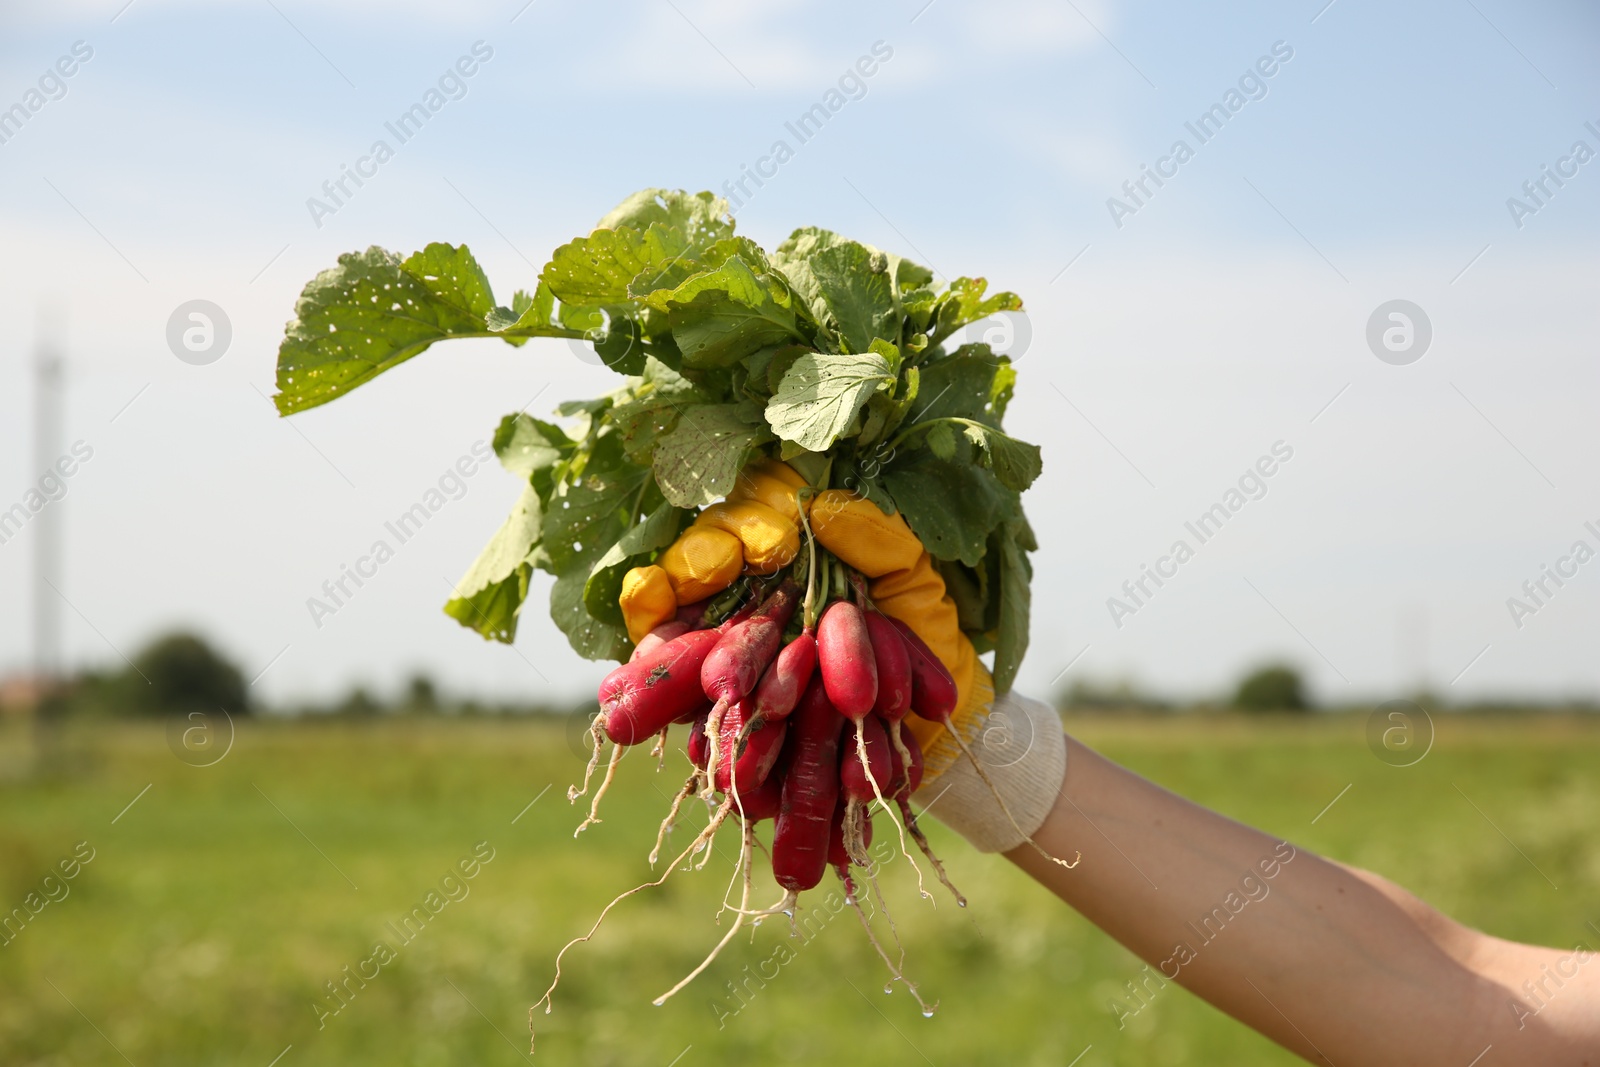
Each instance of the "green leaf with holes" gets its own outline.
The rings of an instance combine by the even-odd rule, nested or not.
[[[872,351],[852,354],[809,352],[797,358],[786,373],[766,409],[766,420],[779,437],[810,451],[825,452],[847,431],[873,392],[894,379],[889,363],[883,354]]]
[[[684,409],[674,429],[657,440],[654,456],[654,471],[657,483],[668,502],[680,508],[695,508],[715,503],[733,489],[738,475],[754,447],[772,439],[772,435],[762,421],[759,408],[749,403],[694,406]]]
[[[365,252],[341,255],[337,266],[318,275],[303,290],[279,351],[274,402],[280,414],[287,415],[324,404],[348,393],[441,340],[457,337],[498,336],[507,339],[535,336],[582,336],[561,327],[536,321],[519,322],[506,330],[491,330],[488,317],[496,311],[488,281],[467,247],[435,243],[405,259],[374,245]]]

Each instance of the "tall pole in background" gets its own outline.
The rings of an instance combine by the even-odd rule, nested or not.
[[[59,500],[42,507],[32,522],[33,546],[32,633],[33,672],[38,691],[36,710],[36,756],[50,764],[55,754],[60,703],[61,651],[61,604],[63,544],[63,509]],[[37,477],[51,468],[62,453],[64,362],[57,344],[57,317],[41,311],[38,321],[35,362],[33,475]]]
[[[56,591],[60,588],[62,508],[56,503],[42,509],[34,520],[33,644],[34,672],[42,680],[54,680],[60,671],[60,598]],[[42,337],[35,367],[35,415],[34,472],[36,476],[52,467],[61,453],[63,361],[49,338]]]

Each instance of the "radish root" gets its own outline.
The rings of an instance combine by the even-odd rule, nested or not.
[[[906,829],[934,869],[937,878],[951,892],[960,907],[967,907],[967,899],[951,882],[941,860],[933,850],[925,834],[918,824],[906,796],[897,792],[896,801]],[[903,720],[897,720],[890,731],[890,736],[908,774],[913,758],[903,738]]]
[[[657,771],[659,772],[664,769],[666,746],[670,727],[663,727],[658,735],[651,753],[658,761]]]
[[[690,775],[673,799],[669,812],[660,825],[656,842],[648,857],[649,863],[653,869],[658,860],[660,852],[666,837],[674,827],[684,801],[695,792],[699,779],[698,771]]]
[[[740,909],[739,913],[752,920],[780,914],[789,916],[792,927],[794,923],[794,910],[797,906],[798,894],[795,890],[786,890],[784,895],[777,904],[764,909],[754,910],[746,910]]]
[[[915,984],[906,978],[901,968],[896,966],[877,938],[855,893],[849,893],[847,900],[856,913],[869,942],[888,968],[894,980],[904,983],[914,1000],[915,999],[925,1016],[931,1016],[938,1006],[937,1002],[931,1007],[922,999]]]
[[[1044,849],[1030,836],[1021,830],[1008,806],[974,753],[949,720],[945,720],[946,729],[955,740],[991,793],[1014,828],[1035,851],[1048,860],[1067,869],[1075,868],[1081,859],[1081,852],[1075,853],[1074,861],[1068,862],[1053,855]]]
[[[603,909],[588,932],[570,941],[558,952],[555,962],[555,975],[544,996],[532,1006],[544,1005],[547,1015],[553,1008],[552,996],[560,981],[562,960],[567,952],[577,944],[587,942],[594,936],[611,910],[622,901],[646,889],[660,887],[671,875],[680,863],[713,837],[732,809],[730,805],[724,803],[717,811],[709,823],[700,833],[668,866],[660,878],[639,885],[617,896]]]
[[[925,899],[934,901],[933,895],[926,890],[922,870],[907,849],[904,827],[883,795],[871,771],[870,764],[867,754],[864,733],[861,722],[856,722],[856,744],[857,756],[878,803],[888,815],[897,832],[901,852],[910,863],[917,876],[919,894]],[[910,760],[899,737],[898,722],[892,732],[895,742],[901,749],[905,767],[910,767]]]
[[[855,798],[847,801],[842,821],[842,834],[844,848],[851,861],[858,866],[865,866],[871,861],[866,851],[865,832],[865,804]]]
[[[741,809],[739,813],[740,824],[742,828],[742,844],[727,888],[724,893],[723,902],[714,917],[714,921],[720,924],[722,913],[733,910],[740,918],[736,920],[735,927],[739,925],[748,906],[749,885],[751,876],[751,859],[752,827],[750,821],[745,818]],[[744,895],[739,906],[735,907],[729,899],[742,872],[745,883]]]
[[[706,737],[708,742],[707,765],[705,769],[706,783],[705,789],[708,793],[713,790],[716,779],[716,773],[721,746],[720,737],[722,721],[730,702],[724,698],[717,701],[708,715],[706,725]]]
[[[927,837],[918,824],[907,800],[902,798],[897,801],[908,830],[923,853],[930,862],[939,880],[952,894],[960,907],[966,907],[968,902],[964,895],[956,888],[949,878],[941,860],[932,849]]]
[[[742,869],[744,880],[740,907],[736,910],[736,918],[725,935],[699,965],[670,989],[652,1002],[656,1006],[660,1006],[690,983],[709,966],[743,926],[748,908],[751,885],[750,861],[752,836],[749,824],[745,821],[739,861],[736,874]]]
[[[576,786],[569,786],[568,795],[569,803],[575,803],[576,799],[586,794],[592,777],[598,765],[601,750],[604,742],[603,731],[604,710],[598,711],[590,724],[588,731],[591,742],[591,756],[586,767],[581,788]]]
[[[604,778],[592,798],[589,814],[574,832],[574,839],[589,826],[601,821],[598,814],[600,803],[613,781],[616,768],[625,751],[622,745],[614,743],[612,752]]]
[[[871,896],[877,903],[878,908],[882,913],[889,925],[891,936],[899,953],[899,969],[903,971],[905,965],[906,953],[903,943],[899,937],[897,927],[877,881],[875,867],[869,866],[865,870]]]

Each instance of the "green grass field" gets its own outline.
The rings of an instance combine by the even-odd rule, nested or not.
[[[242,723],[232,751],[214,767],[189,767],[172,755],[161,726],[75,726],[64,739],[64,773],[0,785],[0,909],[59,894],[0,948],[0,1063],[179,1065],[349,1065],[516,1064],[526,1057],[528,1009],[548,984],[557,947],[587,926],[610,896],[649,877],[644,857],[685,762],[676,754],[661,775],[642,751],[624,762],[601,824],[573,840],[578,815],[563,798],[580,765],[559,722],[396,720],[361,723]],[[1069,1064],[1111,1064],[1276,1064],[1300,1062],[1172,985],[1121,1032],[1107,1003],[1142,964],[998,858],[978,856],[935,827],[935,841],[972,907],[919,903],[904,860],[887,865],[884,886],[909,952],[909,971],[941,1009],[925,1020],[903,991],[884,996],[885,973],[849,910],[823,920],[803,943],[773,920],[735,941],[707,973],[662,1009],[649,1003],[695,965],[722,933],[712,916],[727,884],[737,841],[728,833],[711,865],[621,904],[595,940],[570,954],[552,1015],[538,1014],[538,1063],[660,1065],[856,1062],[883,1064]],[[1072,720],[1068,727],[1089,744],[1184,795],[1316,851],[1384,873],[1463,921],[1506,937],[1566,945],[1593,940],[1599,918],[1600,721],[1571,718],[1464,720],[1443,716],[1435,749],[1416,767],[1390,768],[1367,750],[1363,718]],[[379,939],[396,950],[338,1014],[318,1019],[326,985],[371,957]],[[444,905],[406,944],[390,929],[433,891]],[[94,856],[71,881],[42,883],[85,840]],[[469,880],[441,882],[475,847],[492,858]]]

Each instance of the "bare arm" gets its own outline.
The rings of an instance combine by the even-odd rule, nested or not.
[[[1103,758],[1068,737],[1067,772],[1059,796],[1035,839],[1056,856],[1082,851],[1082,863],[1072,871],[1055,866],[1026,845],[1006,853],[1009,859],[1151,965],[1142,986],[1151,992],[1170,979],[1311,1062],[1342,1065],[1600,1065],[1600,963],[1594,953],[1524,946],[1462,927],[1383,878],[1323,859],[1186,801]],[[1141,1002],[1130,995],[1127,1009],[1137,1011]]]

